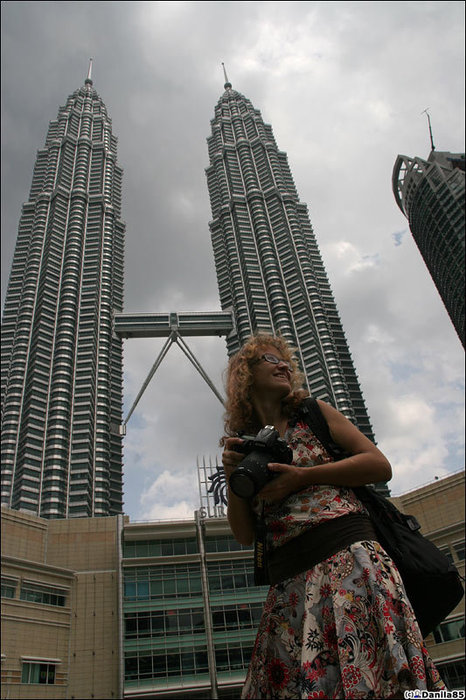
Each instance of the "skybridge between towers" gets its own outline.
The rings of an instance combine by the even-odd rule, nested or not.
[[[120,313],[114,315],[114,330],[116,335],[124,339],[130,338],[169,337],[173,330],[184,336],[226,336],[234,329],[232,311],[215,311],[213,312],[202,312],[140,313],[130,314]]]
[[[164,358],[173,343],[177,344],[202,377],[219,400],[223,406],[224,400],[192,351],[184,340],[183,336],[228,336],[234,329],[234,319],[232,311],[216,311],[212,312],[194,312],[144,313],[127,314],[123,313],[114,314],[113,323],[114,334],[121,339],[138,338],[167,338],[145,381],[120,429],[121,434],[126,434],[126,425],[148,385]]]

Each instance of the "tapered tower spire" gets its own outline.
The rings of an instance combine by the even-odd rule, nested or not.
[[[113,313],[122,310],[124,225],[120,219],[122,171],[117,164],[117,143],[105,105],[92,86],[91,61],[85,84],[71,95],[50,124],[44,147],[38,152],[28,201],[23,206],[1,328],[1,399],[2,413],[1,438],[2,504],[48,518],[106,516],[122,513],[122,437],[120,432],[122,401],[122,341],[113,335]]]
[[[350,419],[372,440],[373,435],[363,398],[346,340],[305,204],[300,202],[285,153],[278,148],[270,125],[265,124],[260,113],[245,96],[235,90],[226,89],[217,104],[208,143],[210,165],[206,171],[212,210],[211,233],[222,310],[233,310],[236,330],[228,335],[227,346],[230,355],[237,351],[250,334],[258,331],[280,333],[295,347],[311,393],[331,403]],[[232,88],[223,63],[226,88]]]

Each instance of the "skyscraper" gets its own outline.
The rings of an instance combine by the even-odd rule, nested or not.
[[[414,239],[440,295],[457,333],[464,347],[465,343],[465,301],[464,293],[465,273],[465,215],[464,207],[465,185],[465,154],[435,151],[433,147],[427,161],[419,157],[411,158],[400,154],[395,163],[392,180],[395,199],[400,209],[407,218]]]
[[[213,218],[210,225],[221,305],[223,310],[233,309],[237,329],[229,335],[227,342],[229,354],[233,354],[253,331],[280,332],[297,348],[297,354],[312,394],[331,403],[350,419],[372,440],[373,435],[362,394],[339,316],[305,204],[300,202],[285,153],[278,149],[271,126],[264,123],[261,114],[244,95],[234,90],[226,75],[225,89],[216,106],[211,135],[208,139],[210,166],[206,169]]]
[[[112,333],[113,312],[122,310],[124,225],[120,218],[122,171],[117,164],[117,142],[104,104],[94,88],[89,72],[84,85],[73,93],[50,124],[44,148],[38,151],[29,198],[23,206],[3,316],[1,393],[2,411],[2,503],[48,518],[114,515],[122,511],[122,438],[120,434],[122,398],[122,341]]]

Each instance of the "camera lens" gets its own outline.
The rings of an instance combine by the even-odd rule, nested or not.
[[[249,473],[241,469],[238,469],[233,472],[230,478],[230,486],[233,492],[239,497],[246,499],[252,498],[255,494],[256,491],[254,482]]]
[[[251,498],[260,492],[265,485],[269,482],[273,475],[267,468],[267,464],[270,460],[270,456],[265,453],[254,451],[244,458],[237,468],[232,474],[229,481],[232,491],[241,498]]]

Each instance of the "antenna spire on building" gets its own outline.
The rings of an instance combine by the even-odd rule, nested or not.
[[[229,88],[233,87],[232,86],[228,78],[225,66],[225,65],[222,61],[222,65],[224,74],[225,82],[224,87],[225,89]]]
[[[91,76],[92,72],[92,66],[93,58],[90,58],[89,61],[89,67],[87,77],[85,81],[86,84],[93,84]]]
[[[430,138],[431,144],[431,150],[433,151],[435,150],[435,146],[433,140],[433,136],[432,132],[430,116],[428,112],[429,107],[428,109],[427,107],[421,114],[426,114],[427,116],[428,121]]]

